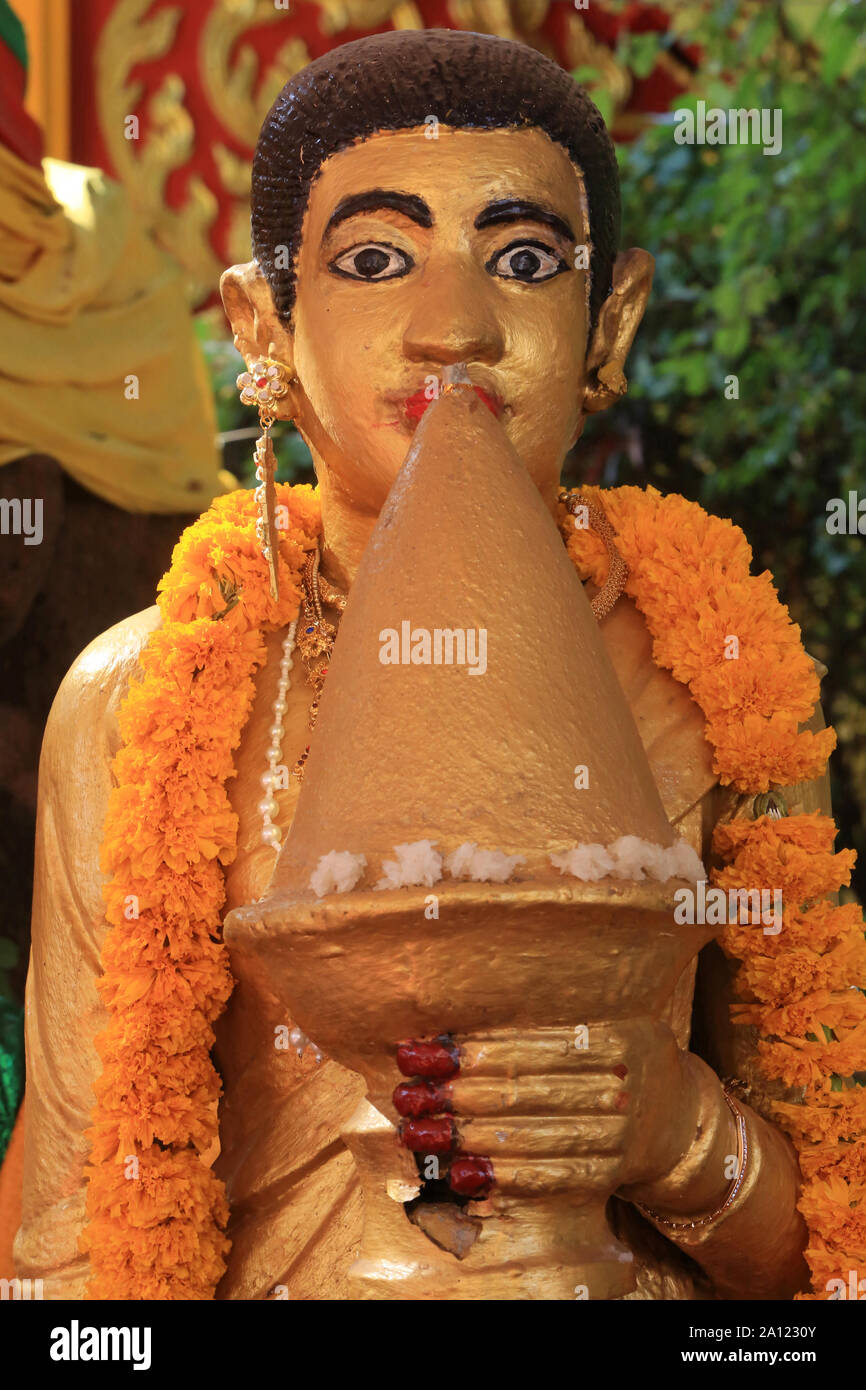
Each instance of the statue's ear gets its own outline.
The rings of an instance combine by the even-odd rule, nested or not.
[[[603,303],[587,357],[587,383],[583,407],[585,412],[592,413],[605,409],[625,393],[627,386],[624,370],[626,360],[646,307],[653,279],[654,258],[647,252],[637,247],[618,254],[614,267],[611,292]]]
[[[293,371],[293,364],[287,360],[287,330],[277,319],[269,286],[257,262],[253,261],[231,267],[224,272],[220,281],[220,290],[225,311],[233,331],[235,346],[248,363],[257,357],[272,356],[274,343],[279,341],[279,359]]]

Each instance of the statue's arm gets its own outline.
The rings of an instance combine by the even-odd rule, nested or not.
[[[676,1233],[660,1224],[658,1228],[698,1262],[712,1279],[717,1293],[724,1298],[787,1298],[809,1287],[808,1271],[802,1254],[806,1241],[806,1226],[796,1207],[802,1181],[794,1147],[771,1117],[773,1100],[797,1101],[799,1095],[767,1080],[757,1066],[757,1030],[731,1022],[731,1007],[736,998],[733,983],[739,963],[726,958],[715,943],[701,953],[695,1002],[693,1046],[701,1055],[688,1054],[701,1100],[701,1137],[696,1136],[677,1172],[640,1193],[641,1202],[682,1220],[723,1202],[730,1186],[722,1167],[737,1151],[735,1122],[725,1102],[719,1076],[742,1082],[750,1104],[736,1100],[746,1118],[749,1149],[745,1182],[728,1211],[707,1226]],[[827,771],[820,779],[781,789],[790,812],[831,814],[830,780]],[[751,818],[753,797],[744,797],[734,804],[720,791],[708,799],[706,822],[710,832],[723,810],[727,818]],[[805,728],[816,732],[826,726],[820,704]]]
[[[77,659],[62,682],[47,722],[40,760],[31,953],[26,995],[27,1094],[21,1228],[14,1248],[18,1276],[43,1279],[45,1298],[82,1298],[88,1273],[86,1260],[77,1249],[83,1223],[87,1146],[85,1135],[93,1102],[92,1086],[100,1067],[93,1040],[106,1021],[96,988],[104,930],[99,854],[111,780],[110,764],[120,741],[115,718],[143,644],[160,619],[153,607],[103,633]]]
[[[622,1194],[652,1212],[657,1229],[699,1264],[711,1280],[716,1296],[725,1299],[789,1299],[808,1288],[809,1276],[803,1255],[807,1228],[796,1207],[801,1178],[794,1149],[785,1135],[752,1107],[736,1099],[744,1120],[748,1146],[743,1181],[730,1205],[725,1206],[739,1159],[736,1121],[728,1108],[717,1073],[692,1052],[683,1059],[692,1076],[694,1103],[688,1107],[691,1118],[681,1158],[664,1177],[651,1184],[625,1189]],[[707,1224],[685,1225],[693,1221],[700,1223],[707,1216]]]

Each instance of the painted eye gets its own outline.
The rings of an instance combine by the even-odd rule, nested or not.
[[[524,283],[541,283],[568,269],[568,263],[548,246],[541,242],[523,240],[511,244],[495,254],[487,264],[488,271],[500,277],[518,280]]]
[[[397,278],[406,274],[413,268],[414,263],[408,254],[389,244],[376,242],[359,245],[343,253],[330,264],[329,269],[333,272],[352,279],[370,282]]]

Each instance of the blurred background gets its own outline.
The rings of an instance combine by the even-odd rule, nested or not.
[[[58,683],[76,654],[101,630],[151,602],[180,530],[216,495],[235,485],[251,487],[255,422],[239,403],[235,383],[239,363],[215,291],[223,267],[249,258],[249,165],[260,121],[286,78],[324,51],[365,33],[395,28],[456,27],[516,37],[548,53],[590,89],[617,141],[624,206],[624,244],[649,248],[658,263],[652,301],[628,367],[629,393],[613,412],[593,417],[566,471],[565,482],[633,483],[681,493],[744,527],[759,569],[770,568],[812,655],[828,666],[822,699],[840,740],[831,768],[840,842],[862,853],[855,890],[863,898],[866,836],[866,386],[862,369],[866,295],[866,41],[866,4],[853,0],[747,0],[654,4],[577,0],[111,0],[0,0],[0,498],[44,498],[44,537],[36,546],[11,533],[0,538],[0,851],[4,912],[0,928],[0,1053],[13,1061],[0,1071],[0,1157],[20,1099],[21,1004],[27,955],[38,754],[45,719]],[[706,106],[781,109],[782,151],[769,157],[756,145],[677,144],[674,111]],[[277,438],[281,479],[312,482],[309,454],[288,425]],[[860,488],[863,534],[828,533],[828,505]]]

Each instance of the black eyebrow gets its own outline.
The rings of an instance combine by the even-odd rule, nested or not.
[[[375,211],[385,208],[396,211],[425,228],[430,228],[433,224],[432,214],[426,202],[418,196],[385,189],[373,189],[348,196],[340,202],[328,221],[325,234],[347,219],[359,213]]]
[[[549,226],[571,241],[576,241],[572,228],[566,219],[550,210],[531,201],[515,199],[500,199],[486,206],[475,220],[475,228],[479,230],[490,226],[518,221],[533,220]]]

